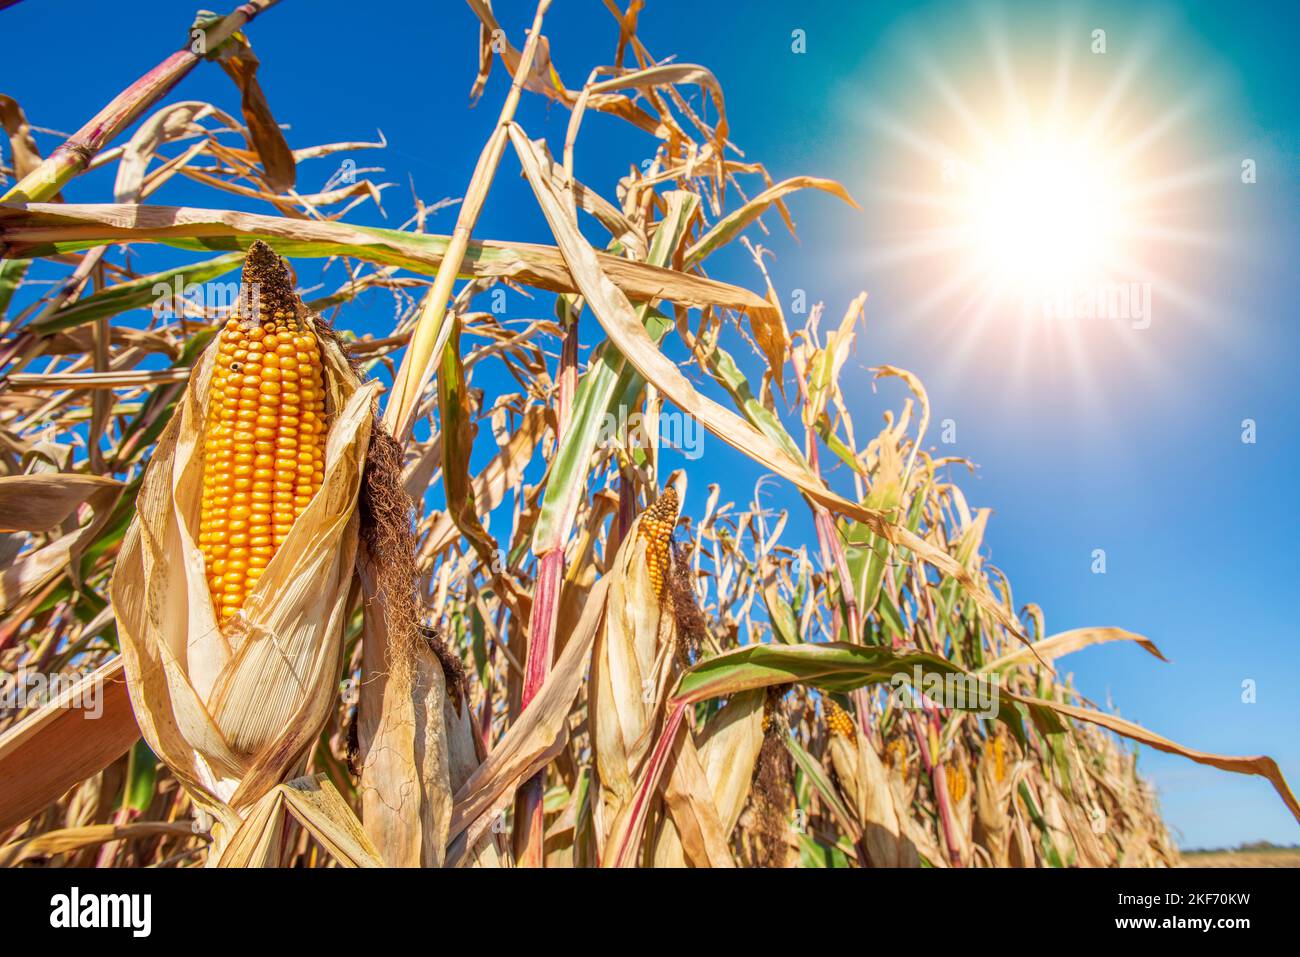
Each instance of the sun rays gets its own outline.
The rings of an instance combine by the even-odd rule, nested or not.
[[[1196,156],[1194,127],[1203,136],[1217,91],[1210,70],[1157,97],[1168,26],[1155,19],[1097,27],[1073,18],[1012,24],[997,6],[975,7],[972,34],[925,32],[925,40],[902,41],[907,53],[900,85],[910,91],[891,112],[873,105],[867,112],[875,170],[868,189],[874,233],[863,254],[872,275],[891,286],[892,299],[908,316],[942,331],[950,373],[995,354],[1008,367],[1010,385],[1048,368],[1084,389],[1099,384],[1117,356],[1149,375],[1161,372],[1142,334],[1163,318],[1205,324],[1213,314],[1199,262],[1225,244],[1205,191],[1232,169],[1220,156]]]

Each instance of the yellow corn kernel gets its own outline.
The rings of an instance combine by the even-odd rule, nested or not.
[[[223,623],[237,613],[295,520],[322,485],[325,431],[323,366],[317,341],[306,322],[285,265],[264,243],[255,242],[248,252],[243,271],[245,298],[221,331],[211,385],[205,433],[200,538],[213,604]]]
[[[949,795],[952,801],[960,802],[966,794],[968,782],[964,768],[949,762],[944,768]]]
[[[670,560],[671,540],[678,516],[679,504],[674,486],[668,485],[657,501],[642,513],[638,536],[646,543],[646,559],[650,579],[656,594],[662,597]]]
[[[847,711],[834,701],[828,698],[824,700],[826,705],[826,716],[825,720],[827,728],[834,734],[847,738],[852,738],[854,734],[854,723]]]
[[[907,746],[902,738],[895,738],[886,746],[885,753],[886,762],[892,767],[905,768],[907,761]]]

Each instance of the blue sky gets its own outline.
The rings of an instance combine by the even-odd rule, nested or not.
[[[799,243],[771,220],[772,278],[779,290],[804,289],[836,319],[859,290],[869,291],[866,325],[849,365],[851,409],[860,434],[903,400],[896,383],[871,388],[869,367],[887,362],[916,372],[929,390],[935,422],[954,420],[958,441],[942,452],[969,457],[979,469],[959,478],[970,504],[994,509],[984,553],[1011,577],[1017,602],[1042,605],[1049,632],[1087,625],[1120,625],[1151,637],[1173,662],[1164,665],[1132,647],[1093,648],[1064,660],[1086,694],[1176,740],[1207,751],[1274,755],[1293,784],[1300,785],[1300,634],[1288,611],[1299,570],[1294,541],[1298,417],[1294,385],[1300,232],[1298,67],[1291,47],[1300,22],[1295,4],[1188,4],[745,3],[743,16],[710,14],[698,3],[653,0],[641,16],[639,34],[654,54],[709,66],[726,91],[732,139],[778,179],[805,173],[840,179],[864,207],[859,212],[816,192],[792,199]],[[934,171],[880,125],[886,113],[914,131],[943,138],[945,105],[919,64],[931,61],[978,118],[1007,70],[1032,100],[1038,70],[1058,63],[1062,43],[1072,50],[1074,105],[1087,118],[1127,68],[1133,77],[1113,109],[1139,130],[1165,122],[1142,162],[1151,183],[1172,183],[1166,210],[1175,239],[1162,241],[1151,328],[1089,328],[1070,341],[1051,328],[1026,334],[1011,317],[917,306],[954,265],[940,258],[894,263],[885,254],[908,236],[909,212],[897,196],[932,186]],[[410,181],[425,202],[461,195],[500,104],[506,81],[499,68],[477,109],[466,100],[476,67],[476,21],[461,3],[284,1],[250,28],[263,87],[293,146],[386,135],[388,150],[356,155],[360,166],[385,166],[387,222],[366,207],[353,220],[395,226],[410,214]],[[7,45],[2,86],[39,126],[70,132],[182,40],[193,9],[188,3],[143,0],[126,17],[105,17],[96,4],[29,0],[0,14]],[[1214,846],[1264,838],[1291,844],[1300,832],[1268,784],[1146,751],[1141,761],[1183,846]],[[557,68],[572,87],[612,56],[618,28],[598,0],[557,2],[546,23]],[[579,178],[608,196],[629,163],[652,154],[651,140],[598,115],[585,122],[576,165]],[[545,242],[550,236],[514,161],[506,158],[477,235]],[[761,471],[713,441],[693,478],[692,498],[721,475],[731,498],[746,501]],[[205,65],[169,97],[212,101],[234,113],[238,99],[222,71]],[[376,294],[349,308],[340,325],[381,335],[392,325],[391,299]],[[529,97],[519,115],[529,134],[561,143],[568,113]],[[709,261],[712,275],[757,288],[760,280],[738,245]],[[92,173],[65,191],[71,201],[104,202],[112,182]],[[153,202],[212,204],[212,193],[173,180]],[[518,43],[532,4],[500,2],[499,15]],[[794,509],[789,539],[812,536],[800,500],[784,489],[774,501]],[[322,186],[336,164],[319,160],[300,169],[300,189]],[[511,295],[511,317],[549,315],[550,304]],[[1091,56],[1087,39],[1096,27],[1107,30],[1108,53]],[[68,57],[52,59],[40,39],[55,28]],[[1256,160],[1257,183],[1240,183],[1241,158]],[[454,208],[432,219],[430,231],[450,232]],[[1245,417],[1257,421],[1258,442],[1240,441]],[[1089,570],[1097,547],[1107,552],[1106,575]],[[1256,681],[1257,703],[1240,700],[1246,679]],[[804,30],[806,53],[790,49],[794,30]],[[56,138],[37,136],[46,153]]]

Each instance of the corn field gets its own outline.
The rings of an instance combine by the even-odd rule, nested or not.
[[[400,229],[350,225],[348,213],[381,197],[369,174],[310,195],[296,190],[298,166],[346,154],[382,156],[383,143],[289,144],[257,82],[256,22],[275,1],[252,0],[226,16],[202,14],[193,27],[206,41],[168,56],[45,157],[31,128],[85,118],[27,117],[18,101],[0,95],[9,148],[0,211],[0,663],[10,689],[38,675],[46,694],[8,695],[0,712],[0,862],[8,866],[773,867],[1155,867],[1180,863],[1151,786],[1138,772],[1136,742],[1227,771],[1264,776],[1299,820],[1300,808],[1272,758],[1206,754],[1168,740],[1084,698],[1061,669],[1062,657],[1104,642],[1130,642],[1163,659],[1154,642],[1114,626],[1049,632],[1044,609],[1014,603],[1010,581],[981,554],[989,510],[969,504],[957,481],[969,463],[932,452],[928,394],[915,374],[883,363],[874,370],[911,391],[878,430],[851,421],[844,392],[867,296],[787,317],[757,240],[793,225],[790,207],[810,192],[852,204],[842,185],[809,174],[778,182],[731,140],[722,88],[710,70],[647,50],[635,32],[641,5],[603,0],[619,39],[581,85],[567,85],[551,62],[542,0],[527,36],[508,37],[487,0],[468,0],[481,26],[476,101],[495,69],[514,78],[470,182],[444,185],[460,198],[450,234],[429,233],[435,207],[421,202]],[[603,196],[574,178],[585,118],[630,124],[653,162],[622,156],[616,193]],[[494,178],[522,172],[554,239],[546,246],[477,232]],[[692,422],[769,473],[749,489],[662,443],[664,419]],[[542,98],[569,118],[564,143],[534,140],[514,117],[523,98]],[[227,104],[166,98],[211,60],[235,81]],[[709,278],[709,256],[733,242],[752,254],[754,289]],[[392,296],[396,319],[382,334],[355,334],[348,309],[359,296]],[[502,287],[554,306],[553,317],[508,322],[482,305]],[[114,168],[113,195],[91,205],[62,202],[61,190],[84,170]],[[154,205],[151,197],[177,176],[204,186],[212,201],[204,208]],[[240,276],[238,299],[217,305],[158,292]],[[293,267],[345,270],[347,282],[303,301]],[[811,518],[811,540],[793,541],[789,512],[768,505],[781,488]],[[139,273],[129,252],[146,243],[172,251],[175,267]],[[231,196],[266,207],[260,214],[227,209]],[[470,454],[491,438],[494,454],[474,469]]]

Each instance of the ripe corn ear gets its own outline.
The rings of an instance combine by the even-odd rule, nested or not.
[[[678,514],[679,502],[675,489],[669,484],[654,504],[647,508],[641,517],[638,533],[645,545],[645,560],[654,593],[659,597],[663,595],[670,558],[670,545]]]
[[[968,782],[963,766],[949,762],[944,768],[949,795],[954,803],[961,802],[967,792]]]
[[[853,721],[847,711],[834,701],[826,698],[826,726],[833,734],[852,739],[854,731]]]
[[[203,486],[199,540],[214,608],[223,623],[237,613],[291,528],[323,484],[326,423],[324,404],[325,387],[319,343],[299,312],[299,303],[282,278],[283,266],[269,247],[259,242],[250,249],[245,265],[240,310],[222,328],[211,386],[204,444]]]
[[[212,826],[207,862],[224,867],[279,864],[286,813],[302,823],[342,861],[367,865],[381,861],[353,812],[328,782],[302,773],[328,717],[336,712],[346,618],[361,522],[358,505],[379,384],[361,382],[336,341],[317,332],[316,321],[294,293],[289,268],[264,244],[252,244],[243,275],[259,304],[241,312],[200,357],[141,479],[134,518],[123,539],[110,589],[133,711],[140,733],[188,793],[201,819]],[[259,454],[288,464],[287,448],[295,448],[293,498],[276,500],[275,464],[269,491],[258,483]],[[245,394],[250,367],[256,367],[256,393]],[[289,401],[285,368],[297,374]],[[265,564],[250,561],[262,547]],[[287,441],[296,421],[295,447]]]

